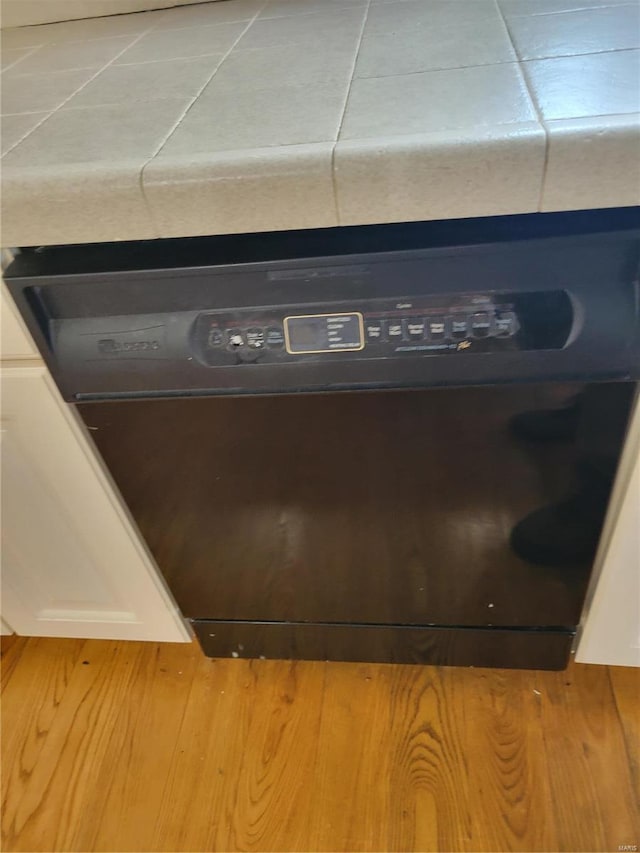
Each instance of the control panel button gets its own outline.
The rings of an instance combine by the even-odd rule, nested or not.
[[[224,344],[224,334],[222,330],[216,327],[210,329],[207,340],[208,346],[212,348],[219,347]]]
[[[404,329],[402,320],[389,320],[387,326],[387,334],[389,342],[396,342],[404,339]]]
[[[385,339],[385,324],[383,320],[379,319],[370,319],[365,321],[365,333],[367,342],[371,344],[382,343]]]
[[[231,349],[236,349],[244,345],[244,339],[241,330],[236,328],[232,328],[227,330],[227,336],[228,344]]]
[[[491,328],[490,315],[486,312],[479,312],[471,315],[471,330],[473,335],[478,338],[490,336]]]
[[[435,342],[443,340],[446,336],[445,319],[441,317],[434,316],[427,319],[426,323],[428,338]]]
[[[425,334],[425,324],[424,319],[412,319],[414,318],[404,320],[405,329],[405,333],[408,340],[417,341],[423,341]]]
[[[455,316],[448,319],[451,337],[457,340],[465,338],[468,332],[468,323],[467,318],[455,317]]]
[[[274,349],[281,349],[284,345],[284,336],[282,328],[278,327],[269,327],[266,329],[265,338],[267,347]]]
[[[262,349],[265,345],[265,338],[263,329],[255,327],[246,329],[246,341],[249,348],[256,349]]]
[[[512,337],[518,330],[518,324],[516,316],[514,312],[500,312],[495,319],[496,335],[499,337]]]

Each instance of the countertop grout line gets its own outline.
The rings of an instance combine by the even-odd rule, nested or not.
[[[209,57],[222,56],[223,51],[217,51],[209,54],[201,54],[197,55],[155,59],[153,60],[144,60],[137,62],[119,62],[116,67],[121,68],[129,68],[141,65],[157,65],[167,63],[185,63],[208,59]],[[12,75],[12,77],[35,77],[50,76],[59,74],[63,74],[74,71],[88,71],[99,66],[90,65],[88,66],[79,66],[48,71],[30,71]],[[111,62],[106,65],[100,66],[99,71],[105,70]],[[151,30],[141,34],[146,36],[155,32]],[[126,49],[134,45],[132,42]],[[114,61],[119,57],[114,57]]]
[[[521,56],[512,34],[507,20],[499,0],[496,0],[496,5],[509,38],[515,53],[518,58],[519,69],[532,106],[536,114],[538,123],[544,135],[545,141],[545,148],[537,209],[538,212],[542,210],[542,204],[546,187],[546,179],[548,168],[550,145],[550,136],[548,128],[543,124],[543,115],[531,86],[523,64]]]
[[[46,113],[40,122],[39,122],[22,136],[10,147],[5,151],[0,154],[0,160],[1,160],[12,151],[45,122],[51,117],[55,111],[38,111],[31,113],[3,114],[0,118],[0,122],[9,116],[38,114],[37,112],[41,112]]]
[[[90,45],[97,42],[112,41],[136,37],[150,33],[153,29],[153,26],[141,32],[135,32],[115,34],[105,35],[94,38],[80,38],[71,40],[59,41],[52,41],[44,42],[39,46],[40,48],[55,47],[65,48],[68,45]]]
[[[457,65],[438,68],[432,68],[415,71],[361,76],[354,77],[353,80],[377,80],[400,77],[410,77],[422,74],[428,74],[442,72],[448,72],[473,68],[480,68],[495,67],[505,65],[519,65],[521,61],[517,58],[496,62],[475,63],[468,65]]]
[[[512,14],[505,16],[511,18],[525,19],[532,18],[542,18],[578,12],[589,12],[601,9],[606,9],[637,5],[637,0],[624,0],[624,2],[604,2],[600,5],[596,6],[589,6],[570,9],[562,9],[543,12],[523,14]]]
[[[627,112],[603,113],[591,114],[584,116],[575,116],[551,118],[543,118],[539,121],[545,126],[560,122],[586,122],[595,119],[609,119],[633,116],[640,118],[640,109]]]
[[[220,56],[220,60],[215,67],[211,74],[193,97],[175,124],[161,143],[158,148],[144,164],[142,170],[151,160],[155,158],[183,121],[186,116],[206,88],[213,79],[224,62],[257,18],[259,14],[266,5],[268,0],[263,0],[262,4],[252,18],[244,22],[233,22],[236,23],[247,23],[227,51],[223,51],[208,55],[215,56]],[[172,7],[175,8],[183,8],[181,7]]]
[[[58,69],[46,71],[45,70],[35,71],[29,71],[18,73],[11,75],[11,80],[18,78],[22,79],[26,77],[45,77],[49,78],[72,72],[85,71],[90,71],[94,70],[98,71],[102,71],[105,66],[88,65],[90,66],[79,66],[68,68]]]
[[[380,136],[362,136],[346,138],[340,141],[344,145],[358,144],[367,145],[376,144],[381,141],[392,144],[397,141],[414,140],[428,140],[441,134],[458,138],[462,134],[475,134],[503,129],[512,129],[516,127],[530,127],[540,129],[540,122],[535,116],[531,119],[462,127],[450,127],[440,130],[405,132]],[[173,167],[184,165],[185,159],[190,156],[195,160],[218,159],[227,156],[235,156],[267,151],[279,151],[284,149],[335,145],[335,140],[330,139],[318,139],[311,142],[291,142],[257,146],[253,145],[240,148],[234,147],[197,152],[192,155],[181,153],[167,155],[156,162]],[[181,178],[179,183],[197,183],[203,180],[201,176],[196,175],[192,178]],[[626,114],[615,114],[620,116],[640,114],[635,112]],[[573,119],[560,119],[554,121],[565,121]],[[600,117],[609,118],[608,113]]]
[[[59,104],[55,109],[51,111],[34,127],[5,152],[2,155],[3,158],[12,151],[41,126],[53,115],[59,111],[70,100],[81,91],[107,68],[113,64],[115,60],[151,31],[151,28],[140,33],[117,54],[108,62],[103,65],[88,79],[76,90]]]
[[[353,60],[353,64],[344,104],[342,112],[331,152],[330,169],[336,219],[337,224],[340,225],[341,221],[335,159],[337,145],[340,139],[340,135],[345,118],[354,81],[356,78],[355,73],[360,52],[371,6],[371,0],[367,1],[361,29]]]
[[[156,220],[153,212],[153,208],[148,199],[144,187],[144,173],[146,168],[157,156],[184,120],[203,92],[215,76],[225,61],[239,42],[258,18],[261,11],[267,6],[267,0],[263,0],[252,18],[247,21],[246,25],[226,52],[222,54],[220,61],[215,67],[213,71],[191,100],[174,125],[151,156],[146,159],[139,171],[138,182],[144,204],[148,212],[152,229],[160,237],[159,229],[156,225]]]
[[[48,113],[52,111],[45,109],[37,109],[21,112],[16,112],[2,113],[1,118],[13,117],[27,115],[36,115],[40,113]]]
[[[158,59],[146,60],[142,60],[135,62],[119,62],[117,68],[129,68],[144,65],[156,65],[172,63],[177,63],[194,62],[207,59],[211,57],[223,56],[223,51],[216,51],[211,53],[188,56],[172,57],[162,57]],[[157,31],[153,30],[149,34],[153,34]]]
[[[416,71],[360,76],[353,78],[358,80],[381,79],[415,76],[421,74],[428,74],[436,72],[447,72],[472,68],[481,68],[505,65],[512,65],[521,66],[526,63],[535,62],[544,62],[557,59],[570,59],[575,57],[592,56],[608,53],[619,53],[639,51],[640,47],[632,47],[628,48],[607,48],[600,50],[566,54],[556,54],[542,57],[520,58],[516,54],[514,59],[506,59],[502,61],[495,61],[465,65],[446,66],[439,68],[430,68]],[[513,42],[509,39],[511,46]]]
[[[8,71],[18,65],[34,53],[42,49],[43,45],[37,45],[37,46],[21,48],[9,48],[6,50],[21,50],[26,51],[25,55],[20,57],[13,62],[6,66],[0,70],[0,76],[5,74]]]
[[[640,46],[636,47],[610,48],[599,50],[567,54],[556,54],[542,57],[520,58],[518,62],[522,65],[534,62],[545,62],[557,59],[566,59],[577,58],[587,56],[598,56],[604,54],[638,52],[640,51]]]
[[[181,27],[163,28],[159,28],[161,22],[158,22],[150,32],[160,35],[175,32],[183,32],[186,30],[206,30],[219,27],[226,27],[241,24],[251,24],[255,18],[255,16],[251,18],[245,18],[235,21],[221,21],[211,24],[193,24]],[[205,4],[197,4],[175,7],[169,7],[168,11],[175,9],[189,9],[199,5],[207,5]],[[210,0],[210,2],[215,2],[215,0]]]
[[[434,139],[440,136],[458,139],[469,134],[473,136],[484,133],[500,132],[518,127],[528,127],[541,129],[541,120],[535,115],[530,118],[505,121],[495,121],[489,123],[442,127],[437,129],[421,130],[410,132],[376,134],[368,136],[350,136],[339,140],[341,145],[353,144],[374,145],[383,141],[387,144],[392,144],[395,140],[420,139]]]

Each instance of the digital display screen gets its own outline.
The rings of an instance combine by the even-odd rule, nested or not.
[[[363,319],[359,312],[343,314],[310,315],[286,317],[284,322],[286,347],[288,352],[293,354],[335,352],[340,351],[356,351],[364,348]]]
[[[290,328],[290,339],[294,346],[303,347],[311,347],[316,348],[323,345],[324,339],[324,325],[322,321],[314,320],[304,321],[293,324]]]

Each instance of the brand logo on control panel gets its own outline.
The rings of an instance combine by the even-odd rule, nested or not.
[[[157,350],[161,348],[161,343],[157,340],[119,341],[112,339],[102,339],[97,342],[99,352],[106,354],[113,354],[137,352],[148,352]]]

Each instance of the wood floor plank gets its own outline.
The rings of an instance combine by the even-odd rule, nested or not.
[[[392,671],[389,698],[391,716],[390,739],[391,772],[389,781],[392,797],[387,832],[387,849],[392,850],[442,850],[465,849],[470,836],[468,776],[462,736],[463,722],[456,710],[457,700],[453,702],[457,671],[442,668],[394,667]]]
[[[560,851],[582,851],[619,850],[619,845],[638,844],[640,833],[640,815],[633,792],[633,785],[623,732],[606,666],[573,665],[566,673],[548,673],[545,678],[541,706],[547,768],[549,776]]]
[[[233,812],[227,824],[219,823],[214,846],[216,850],[272,851],[309,849],[308,817],[315,804],[314,779],[320,718],[323,696],[325,663],[319,662],[259,661],[254,663],[253,672],[256,676],[254,702],[260,713],[253,713],[248,721],[246,736],[241,747],[242,758],[237,783]],[[234,751],[227,753],[227,763],[234,764]]]
[[[546,673],[479,669],[457,672],[459,684],[451,699],[461,698],[465,717],[466,750],[472,805],[472,839],[468,849],[475,851],[515,850],[520,851],[551,851],[559,849],[554,823],[547,818],[551,808],[551,794],[546,769],[540,707],[543,695],[536,685],[544,681]]]
[[[12,635],[0,637],[0,658],[1,662],[0,681],[0,691],[4,690],[18,662],[27,642],[27,638],[22,638],[12,633]]]
[[[241,764],[250,722],[255,711],[258,676],[253,672],[251,662],[207,661],[208,666],[190,693],[177,739],[178,761],[174,763],[164,796],[161,817],[155,831],[155,850],[225,850],[216,843],[217,836],[228,832],[237,810],[236,802]],[[174,803],[181,803],[181,811],[175,808]]]
[[[573,665],[562,673],[337,663],[206,659],[194,645],[32,639],[11,644],[5,656],[2,702],[2,850],[7,851],[309,851],[528,851],[604,851],[639,842],[640,824],[637,801],[638,675],[635,671]]]
[[[89,790],[94,796],[100,785],[99,758],[106,745],[121,696],[128,686],[130,667],[121,666],[122,659],[133,653],[122,644],[82,641],[55,641],[53,647],[42,639],[33,642],[41,680],[40,700],[23,704],[25,697],[18,692],[18,671],[11,678],[11,690],[6,690],[3,699],[3,715],[11,732],[9,749],[19,743],[19,748],[9,753],[7,778],[3,778],[3,836],[6,848],[19,850],[70,849],[77,825],[82,818],[83,803]],[[66,650],[66,654],[49,654],[52,647],[55,653]],[[38,654],[38,649],[45,649],[44,658]],[[33,699],[33,678],[30,693]]]
[[[447,698],[449,678],[447,670],[406,666],[333,664],[328,668],[318,754],[318,799],[324,807],[314,817],[314,850],[436,850],[463,849],[470,832],[467,807],[464,762],[455,718]]]
[[[608,667],[608,673],[624,735],[627,754],[637,802],[640,809],[640,669],[628,667]]]
[[[224,661],[207,662],[206,671],[194,686],[187,702],[178,737],[179,761],[176,765],[166,788],[162,816],[155,831],[155,850],[203,850],[236,849],[231,845],[220,846],[217,839],[229,833],[238,810],[238,788],[242,759],[251,721],[256,710],[259,678],[253,661]],[[173,802],[181,803],[184,810],[181,814],[171,807]]]
[[[18,843],[29,836],[34,824],[31,818],[33,812],[41,808],[47,775],[54,771],[56,764],[49,752],[49,734],[56,721],[76,663],[82,653],[84,640],[47,640],[35,638],[27,641],[23,639],[11,646],[7,671],[3,660],[2,729],[2,836],[10,843],[13,838]],[[73,694],[72,703],[77,704],[78,696]]]
[[[110,739],[104,754],[101,770],[103,785],[100,798],[88,798],[87,807],[75,839],[74,850],[153,850],[156,827],[167,812],[171,813],[180,801],[166,804],[165,794],[170,776],[180,765],[181,758],[178,737],[195,674],[203,661],[196,648],[177,644],[155,645],[143,644],[141,658],[135,662],[129,689],[122,698]]]
[[[315,806],[310,814],[310,832],[312,848],[319,851],[384,849],[387,841],[382,832],[388,823],[390,766],[388,744],[390,725],[388,698],[391,666],[368,664],[333,663],[327,665],[322,714],[317,745],[317,761],[314,774]]]

